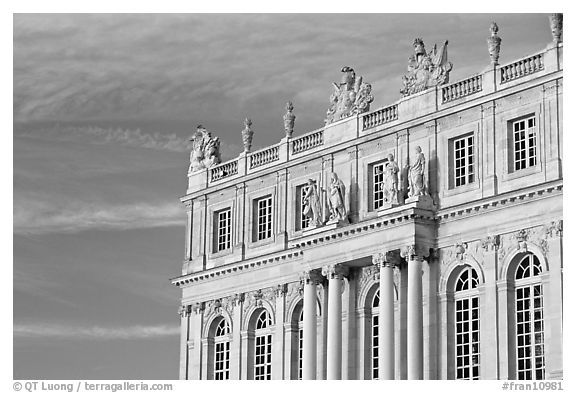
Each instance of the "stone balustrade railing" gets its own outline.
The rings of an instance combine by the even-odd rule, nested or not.
[[[395,104],[390,106],[382,108],[362,116],[362,130],[364,130],[378,126],[398,119],[398,106],[399,105]]]
[[[224,179],[231,176],[238,174],[238,161],[236,158],[235,160],[226,162],[210,168],[210,182],[213,182]]]
[[[447,103],[478,92],[482,90],[482,75],[476,75],[465,79],[442,87],[441,95],[442,99],[442,103]]]
[[[265,149],[251,153],[249,157],[249,168],[251,169],[276,161],[279,159],[279,146],[278,145],[269,147]]]
[[[237,176],[244,176],[267,165],[284,163],[294,159],[300,159],[323,148],[362,136],[359,131],[373,130],[382,125],[395,129],[397,123],[409,120],[417,116],[444,109],[443,104],[447,104],[472,95],[476,98],[483,94],[488,95],[515,86],[515,81],[525,82],[540,75],[529,76],[545,70],[547,74],[562,70],[562,44],[548,48],[542,52],[499,66],[487,68],[484,72],[444,86],[437,86],[427,92],[403,98],[393,104],[356,116],[349,116],[348,121],[321,128],[293,138],[285,138],[279,143],[248,154],[242,154],[236,158],[208,169],[207,173],[202,171],[204,178],[197,176],[189,176],[189,190],[199,189],[209,184],[223,182]],[[452,106],[446,105],[446,110]]]
[[[292,142],[292,154],[297,154],[313,148],[324,144],[324,130],[320,129],[299,137],[295,138]]]
[[[500,67],[500,82],[505,83],[534,73],[540,71],[544,69],[544,59],[543,61],[544,53],[539,53]]]

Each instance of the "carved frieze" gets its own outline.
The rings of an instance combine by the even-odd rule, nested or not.
[[[504,234],[499,236],[498,253],[499,259],[503,260],[505,256],[514,251],[523,252],[529,251],[528,250],[530,243],[537,247],[546,255],[547,255],[549,251],[548,240],[556,236],[562,236],[562,220],[556,221],[537,227],[522,229],[515,232]]]
[[[247,308],[258,308],[264,306],[264,301],[267,301],[272,308],[275,313],[276,287],[272,288],[259,289],[251,292],[246,293],[246,302]]]
[[[500,235],[491,235],[493,236],[488,236],[482,239],[481,242],[481,246],[484,250],[486,252],[494,250],[498,250],[498,249],[500,245]]]

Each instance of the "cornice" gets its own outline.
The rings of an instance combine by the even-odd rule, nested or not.
[[[290,249],[274,254],[236,262],[232,264],[171,279],[171,283],[179,287],[183,287],[196,283],[237,272],[255,269],[282,261],[301,257],[306,249],[323,246],[341,241],[345,238],[352,238],[361,236],[368,232],[385,230],[416,222],[426,225],[435,225],[462,219],[511,206],[551,197],[562,194],[563,188],[563,180],[559,180],[512,192],[444,209],[440,209],[438,212],[405,205],[394,208],[387,214],[354,224],[334,229],[327,228],[325,232],[320,232],[288,241]],[[438,246],[434,244],[430,247]]]
[[[436,216],[437,221],[441,223],[461,219],[470,216],[484,213],[488,210],[498,210],[513,204],[527,203],[536,199],[542,199],[563,192],[563,180],[559,180],[548,183],[541,184],[518,191],[510,192],[468,203],[439,210]]]
[[[302,255],[302,251],[297,249],[290,249],[277,254],[264,256],[236,262],[231,264],[216,268],[193,273],[171,279],[171,283],[179,287],[206,280],[216,277],[244,270],[247,270],[282,261],[296,258]]]

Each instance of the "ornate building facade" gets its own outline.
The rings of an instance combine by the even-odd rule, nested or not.
[[[180,379],[558,379],[563,377],[562,348],[562,235],[563,67],[562,14],[550,15],[553,42],[534,54],[503,65],[499,63],[500,39],[497,25],[492,23],[488,45],[491,64],[478,74],[456,82],[448,81],[452,65],[447,58],[446,44],[427,52],[422,39],[416,39],[401,92],[403,97],[393,105],[372,109],[371,87],[349,67],[342,68],[342,81],[335,84],[324,127],[300,136],[292,137],[296,115],[291,102],[284,117],[286,136],[276,145],[252,152],[252,122],[247,118],[242,135],[245,150],[235,159],[220,163],[219,141],[201,126],[194,135],[187,194],[181,198],[187,209],[186,248],[182,274],[171,282],[182,290],[180,360]]]

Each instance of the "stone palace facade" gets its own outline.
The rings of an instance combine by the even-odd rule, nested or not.
[[[242,133],[244,152],[230,161],[220,163],[219,140],[200,125],[194,135],[187,194],[181,199],[187,209],[186,250],[181,275],[171,280],[182,292],[180,358],[180,379],[561,379],[563,375],[563,276],[562,235],[563,67],[562,14],[550,15],[552,43],[534,54],[506,64],[499,64],[500,41],[497,24],[491,24],[488,45],[491,64],[478,74],[456,82],[448,81],[452,66],[447,55],[447,42],[428,51],[422,39],[415,39],[399,101],[383,108],[371,108],[371,87],[350,67],[341,68],[342,81],[334,84],[324,127],[293,138],[294,106],[289,102],[284,120],[286,135],[278,144],[253,152],[251,122],[248,118]]]

